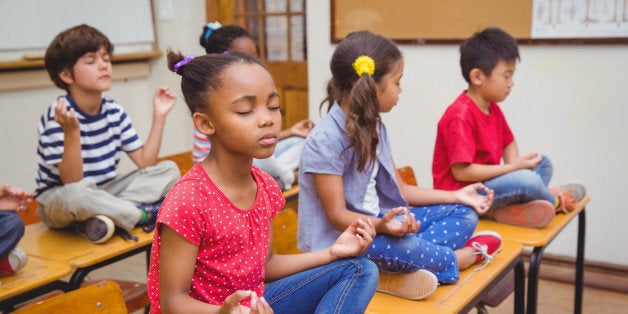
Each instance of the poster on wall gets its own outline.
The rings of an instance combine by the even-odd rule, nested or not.
[[[531,38],[579,38],[628,37],[628,0],[533,0]]]

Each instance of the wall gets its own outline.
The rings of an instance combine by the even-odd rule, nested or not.
[[[554,161],[555,171],[553,186],[569,180],[577,180],[585,183],[592,198],[587,213],[586,260],[628,266],[628,252],[624,241],[628,238],[628,230],[625,226],[628,213],[623,207],[624,180],[628,175],[628,169],[625,165],[628,153],[628,127],[624,121],[628,114],[628,99],[625,95],[625,73],[628,68],[628,46],[520,46],[522,58],[515,75],[515,86],[511,94],[501,105],[517,139],[521,152],[541,151]],[[436,124],[443,111],[466,86],[458,66],[458,45],[438,45],[418,46],[402,45],[401,49],[405,59],[405,69],[402,81],[403,92],[397,107],[383,117],[391,137],[393,153],[397,166],[408,165],[413,167],[421,186],[432,187],[431,166]],[[334,46],[330,42],[330,1],[307,1],[309,77],[310,118],[320,120],[319,105],[325,94],[325,86],[330,76],[328,65]],[[547,248],[546,253],[575,257],[577,223],[573,222]]]
[[[168,117],[160,156],[192,149],[192,128],[190,116],[180,91],[180,77],[166,69],[165,51],[169,45],[184,52],[198,55],[205,53],[198,43],[198,37],[205,22],[205,2],[201,0],[154,0],[155,9],[159,8],[158,3],[172,3],[173,15],[155,13],[157,40],[163,56],[150,62],[150,74],[146,78],[123,80],[115,80],[110,91],[104,94],[114,97],[128,112],[141,138],[145,140],[150,129],[152,113],[152,99],[155,89],[160,86],[169,86],[177,93],[177,104]],[[47,106],[59,95],[65,93],[50,83],[50,87],[4,92],[0,92],[0,146],[2,150],[0,168],[0,183],[8,182],[32,191],[35,187],[34,178],[36,170],[37,122]],[[123,171],[133,168],[132,162],[124,158],[121,166]],[[114,65],[114,79],[116,79],[116,65]]]

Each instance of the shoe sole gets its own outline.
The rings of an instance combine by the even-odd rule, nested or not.
[[[98,219],[103,222],[107,225],[107,233],[102,238],[95,240],[90,239],[86,234],[81,234],[92,243],[96,244],[100,244],[105,242],[109,240],[113,235],[115,231],[115,225],[112,220],[108,217],[103,215],[97,215],[93,217]]]
[[[437,277],[431,272],[425,269],[421,269],[411,273],[390,273],[380,270],[378,284],[376,290],[385,293],[412,300],[421,300],[426,298],[432,294],[436,289],[438,285]]]
[[[535,200],[526,203],[509,205],[498,208],[494,210],[494,219],[499,222],[526,227],[539,228],[545,227],[556,215],[556,210],[550,202],[543,200]]]

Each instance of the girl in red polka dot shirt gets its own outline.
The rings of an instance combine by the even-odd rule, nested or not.
[[[293,255],[272,255],[271,220],[285,204],[281,190],[271,176],[252,165],[252,158],[264,159],[272,155],[281,126],[278,95],[272,77],[257,58],[242,53],[212,54],[194,58],[170,51],[168,55],[169,68],[182,76],[182,90],[196,129],[209,138],[212,148],[206,159],[198,163],[173,186],[160,210],[151,254],[148,278],[148,287],[152,313],[186,312],[227,313],[363,313],[375,291],[379,272],[373,262],[356,256],[365,253],[375,235],[373,224],[367,219],[356,219],[330,247],[319,251]]]

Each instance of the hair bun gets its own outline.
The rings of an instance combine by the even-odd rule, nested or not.
[[[188,64],[191,60],[195,58],[195,56],[193,55],[186,55],[182,60],[176,63],[173,67],[174,72],[178,73],[176,74],[182,74],[178,72],[184,66]]]

